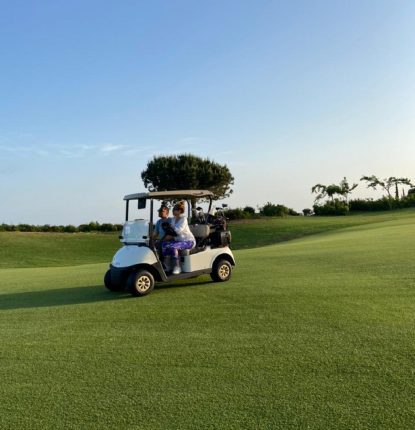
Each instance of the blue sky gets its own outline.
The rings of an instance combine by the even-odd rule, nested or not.
[[[362,175],[415,177],[415,31],[415,1],[271,1],[99,1],[0,1],[0,222],[45,224],[123,221],[123,195],[144,190],[140,174],[153,155],[191,153],[227,164],[235,178],[234,195],[228,200],[229,206],[261,205],[269,201],[284,204],[298,210],[312,206],[311,187],[317,183],[338,183],[344,176],[356,183]],[[362,184],[356,191],[355,196],[377,197]]]

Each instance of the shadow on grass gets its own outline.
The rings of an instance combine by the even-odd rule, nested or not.
[[[194,281],[188,282],[190,281],[176,281],[169,283],[170,282],[164,283],[156,283],[155,290],[166,289],[173,289],[186,287],[205,286],[211,284],[213,284],[213,281],[206,279],[207,280]]]
[[[117,292],[111,292],[101,285],[77,287],[25,292],[2,294],[0,296],[0,310],[8,310],[30,308],[47,307],[82,304],[109,301],[114,301],[124,299],[138,299],[131,296],[127,291]],[[157,283],[154,289],[171,289],[196,286],[201,286],[211,282],[202,280],[198,282],[183,282],[177,281],[173,283]]]
[[[47,307],[69,305],[118,300],[132,297],[128,293],[124,292],[117,293],[113,293],[107,290],[100,284],[95,286],[91,286],[67,288],[37,291],[2,294],[0,296],[0,310],[7,310],[28,308]]]

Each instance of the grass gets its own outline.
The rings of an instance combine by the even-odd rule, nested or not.
[[[55,428],[126,429],[410,429],[415,421],[415,365],[415,276],[415,217],[399,217],[393,220],[351,227],[266,247],[236,252],[237,266],[231,282],[215,285],[206,277],[168,285],[161,285],[149,296],[138,300],[123,293],[113,294],[103,289],[101,280],[108,264],[92,264],[68,267],[32,268],[10,268],[0,270],[0,327],[2,339],[0,376],[1,380],[0,429],[51,429]]]
[[[118,239],[118,233],[78,233],[74,234],[62,233],[40,233],[0,232],[0,268],[21,267],[57,267],[91,263],[110,262],[115,252],[121,245]],[[406,209],[398,211],[392,211],[380,213],[356,215],[343,217],[305,217],[267,218],[256,220],[232,221],[230,225],[232,233],[232,248],[236,250],[260,247],[320,233],[332,231],[348,227],[411,218],[415,215],[415,209]]]
[[[364,213],[338,217],[288,217],[264,218],[260,220],[254,220],[232,221],[230,225],[232,233],[233,241],[232,245],[233,249],[246,249],[265,246],[306,236],[340,229],[348,227],[408,218],[415,216],[415,210],[411,208],[398,211],[392,211],[373,213]]]
[[[118,239],[118,234],[108,233],[77,233],[73,234],[65,233],[34,233],[12,232],[0,232],[0,268],[21,267],[40,267],[63,266],[110,261],[114,253],[121,245]]]

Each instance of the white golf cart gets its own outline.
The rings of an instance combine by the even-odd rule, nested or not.
[[[110,291],[121,291],[126,288],[133,296],[143,296],[149,294],[153,289],[156,282],[168,282],[195,277],[204,274],[209,274],[214,282],[223,282],[230,279],[235,262],[234,257],[229,247],[231,235],[226,226],[226,220],[224,216],[215,216],[211,215],[213,193],[205,190],[177,190],[131,194],[124,197],[126,204],[126,220],[119,240],[125,245],[117,251],[104,278],[104,284]],[[152,237],[154,226],[154,200],[165,201],[171,201],[185,200],[187,203],[189,226],[196,240],[196,245],[193,249],[180,251],[181,268],[182,272],[176,275],[166,273]],[[150,215],[149,219],[139,219],[129,220],[129,213],[133,208],[131,203],[135,202],[136,210],[140,211],[146,207],[149,200]],[[200,209],[192,208],[191,202],[200,199],[210,202],[206,217]]]

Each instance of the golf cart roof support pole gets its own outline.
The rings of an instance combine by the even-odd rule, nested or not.
[[[153,225],[154,227],[153,220],[153,216],[154,200],[152,199],[150,199],[150,214],[149,233],[149,245],[152,250],[154,248],[153,237]]]
[[[193,208],[191,203],[192,202],[187,199],[185,200],[187,204],[187,216],[188,220],[191,220],[192,216],[190,215],[192,215],[191,211]]]
[[[126,200],[126,210],[125,221],[128,221],[129,207],[129,200]]]
[[[208,214],[210,214],[212,206],[212,198],[213,197],[209,196],[209,201]]]

